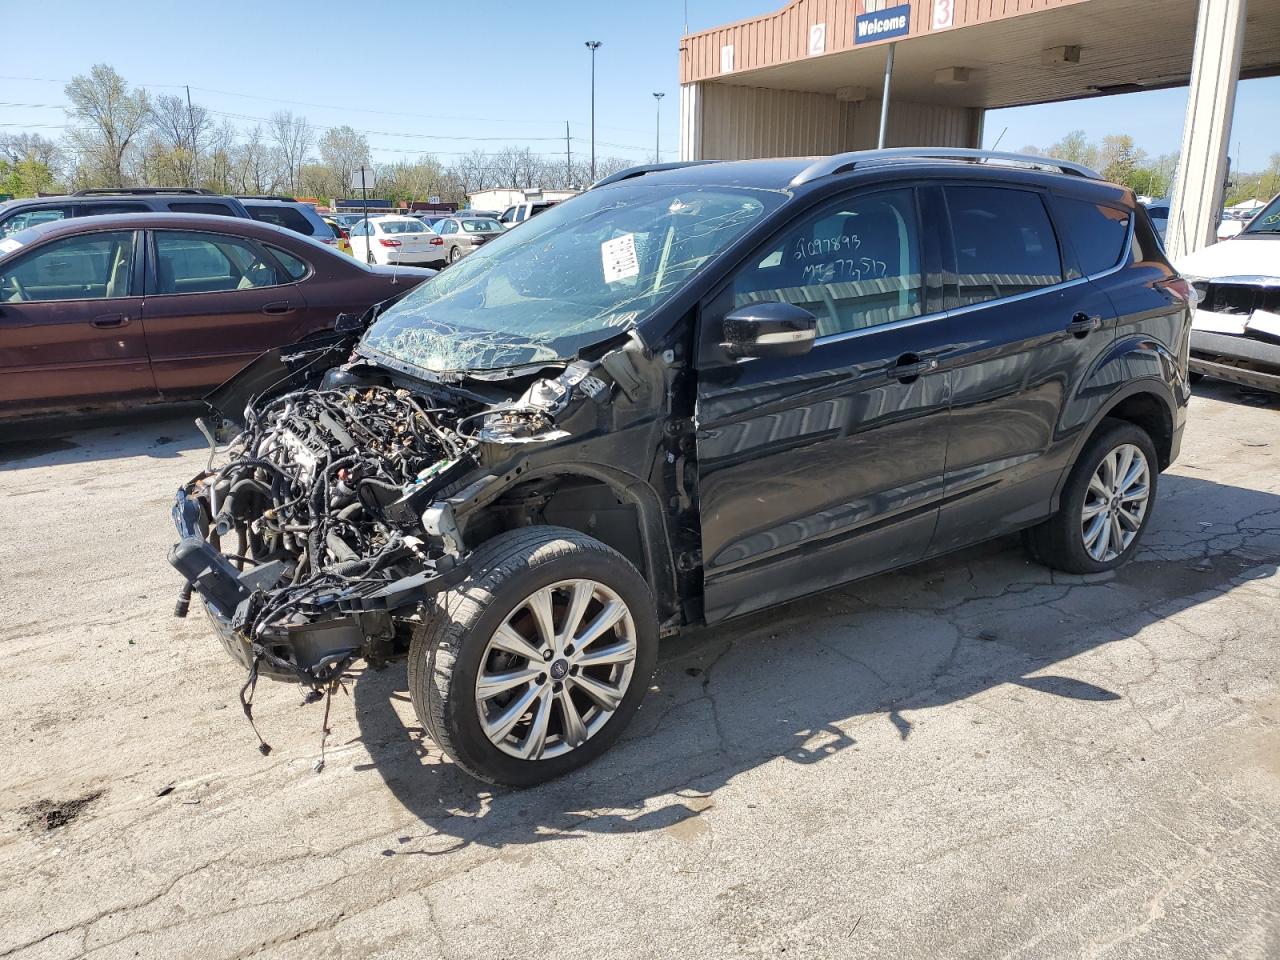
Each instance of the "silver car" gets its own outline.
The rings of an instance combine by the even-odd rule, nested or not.
[[[502,225],[496,219],[458,216],[442,219],[431,227],[443,242],[441,251],[447,264],[454,263],[489,240],[504,233]]]

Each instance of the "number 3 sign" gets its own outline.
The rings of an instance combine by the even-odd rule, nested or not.
[[[956,0],[934,0],[933,4],[932,29],[936,30],[952,28],[954,22],[955,6]]]

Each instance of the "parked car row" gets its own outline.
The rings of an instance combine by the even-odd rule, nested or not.
[[[263,351],[331,330],[340,313],[362,313],[375,303],[397,297],[432,275],[434,271],[405,267],[369,266],[312,236],[250,218],[191,213],[147,212],[68,217],[27,226],[0,239],[0,417],[63,409],[197,397],[222,382]]]

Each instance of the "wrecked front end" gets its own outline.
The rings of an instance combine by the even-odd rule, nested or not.
[[[208,466],[178,491],[172,513],[179,537],[168,558],[186,581],[176,612],[184,616],[192,592],[198,594],[224,647],[251,675],[298,681],[316,697],[358,659],[378,665],[403,654],[429,600],[465,577],[467,557],[455,524],[450,496],[477,484],[477,469],[496,458],[485,449],[502,446],[505,459],[522,443],[556,438],[555,417],[582,390],[583,372],[557,367],[513,382],[530,384],[518,395],[418,379],[350,354],[354,338],[266,356],[222,388],[210,403],[230,404],[254,393],[234,427],[208,418],[200,424],[214,446]],[[221,450],[216,440],[238,427],[240,432]]]

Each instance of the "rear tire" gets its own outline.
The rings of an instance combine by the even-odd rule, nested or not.
[[[456,263],[461,257],[459,248],[455,246],[450,249],[447,260],[448,264]]]
[[[530,786],[563,775],[597,758],[618,738],[644,698],[657,662],[658,630],[655,607],[646,581],[624,557],[598,540],[566,528],[539,526],[506,532],[479,546],[470,561],[472,574],[457,587],[438,596],[411,641],[408,663],[409,688],[415,710],[431,739],[465,771],[481,780],[515,786]]]
[[[1032,558],[1052,568],[1075,574],[1098,573],[1121,566],[1134,554],[1150,519],[1158,490],[1158,459],[1151,437],[1141,428],[1127,421],[1107,419],[1085,446],[1071,470],[1061,496],[1058,513],[1024,533],[1024,542]]]

